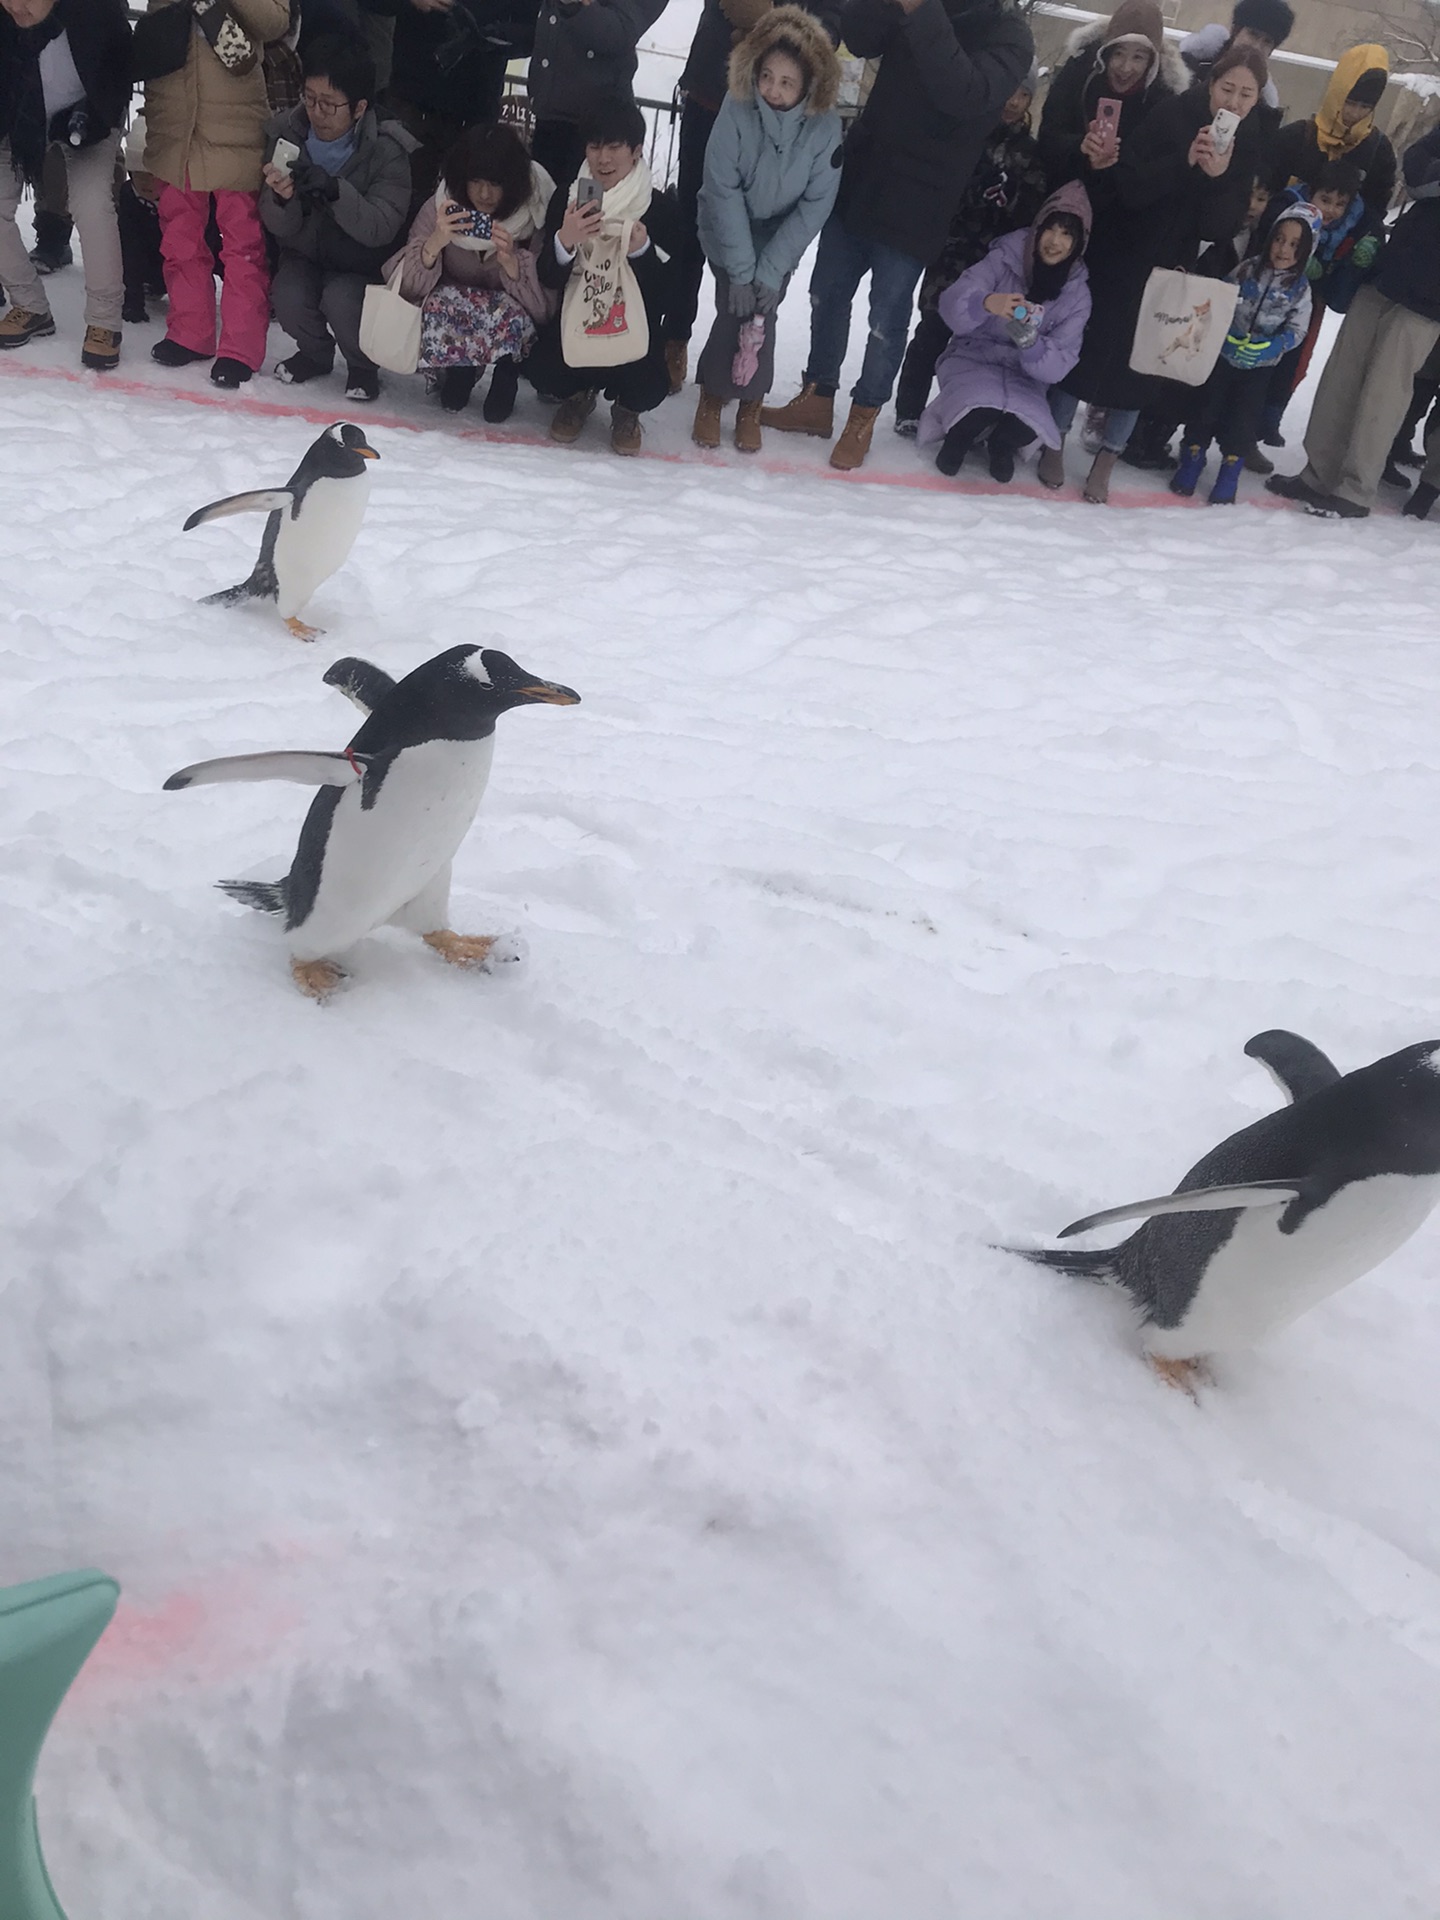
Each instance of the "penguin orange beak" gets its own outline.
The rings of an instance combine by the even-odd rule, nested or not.
[[[562,706],[580,703],[580,696],[570,688],[554,683],[537,682],[517,689],[515,697],[521,702],[553,704]]]
[[[373,460],[377,460],[381,457],[376,450],[367,445],[356,450],[360,452],[362,458]]]

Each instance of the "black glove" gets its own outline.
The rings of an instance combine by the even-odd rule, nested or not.
[[[317,208],[338,198],[339,186],[338,177],[331,175],[303,154],[292,165],[292,176],[296,196],[303,205]]]
[[[742,320],[750,318],[756,310],[757,298],[757,291],[753,282],[731,282],[728,291],[728,311],[732,317]]]

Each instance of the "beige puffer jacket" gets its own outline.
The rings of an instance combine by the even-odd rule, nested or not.
[[[228,71],[219,61],[198,25],[192,29],[189,56],[183,68],[145,84],[146,170],[177,188],[203,192],[228,191],[255,192],[260,188],[268,107],[264,73],[260,63],[243,78]],[[290,21],[287,0],[229,0],[235,17],[258,46],[285,35]],[[151,0],[147,12],[157,10],[157,0]]]

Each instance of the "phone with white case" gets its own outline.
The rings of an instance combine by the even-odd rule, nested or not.
[[[1228,152],[1233,142],[1236,129],[1240,122],[1240,116],[1230,110],[1222,108],[1217,110],[1211,124],[1212,144],[1216,153],[1221,154]]]
[[[277,170],[289,178],[292,174],[294,161],[299,157],[301,149],[297,143],[281,138],[276,140],[270,163]]]

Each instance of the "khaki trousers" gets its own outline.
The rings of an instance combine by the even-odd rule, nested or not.
[[[1308,463],[1301,478],[1318,493],[1337,496],[1366,509],[1371,508],[1393,440],[1409,405],[1415,376],[1440,337],[1440,324],[1386,298],[1370,285],[1358,291],[1343,323],[1321,377],[1304,442]]]
[[[68,183],[70,207],[81,245],[86,291],[85,324],[118,332],[122,325],[123,272],[114,189],[115,161],[120,138],[118,130],[93,145],[80,149],[54,148],[63,155]],[[30,261],[16,219],[23,184],[12,166],[8,141],[0,143],[0,283],[12,305],[33,313],[48,314],[49,304],[41,276]]]

